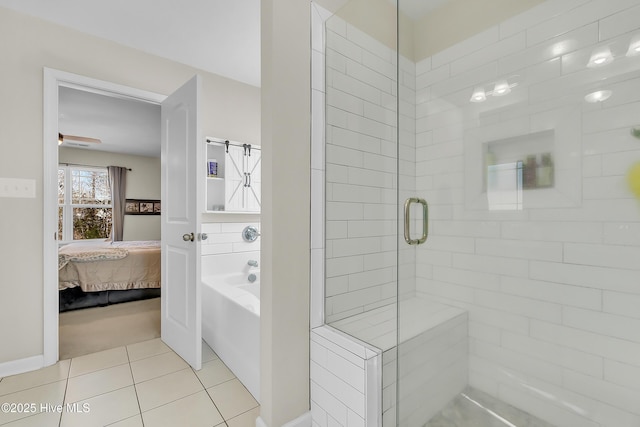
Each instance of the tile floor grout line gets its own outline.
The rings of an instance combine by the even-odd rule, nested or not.
[[[195,395],[204,391],[206,392],[206,388],[205,390],[201,390],[194,393],[189,394],[176,399],[162,404],[156,407],[151,408],[145,411],[140,413],[141,417],[143,413],[146,413],[160,408],[167,405],[174,403],[178,401]]]
[[[141,422],[143,427],[144,427],[144,420],[142,416],[142,412],[138,392],[136,385],[130,358],[128,346],[125,346],[125,350],[127,354],[127,358],[129,361],[129,370],[131,374],[132,383],[134,392],[136,396],[137,406],[138,404],[138,410]]]
[[[96,373],[105,370],[123,366],[123,365],[130,364],[129,362],[123,362],[125,363],[121,363],[111,366],[109,366],[91,371],[87,372],[77,375],[72,376],[68,376],[68,379],[74,379],[83,376]]]
[[[191,368],[194,373],[196,377],[203,387],[205,393],[216,409],[218,413],[222,419],[224,424],[228,427],[226,423],[226,421],[219,408],[207,390],[208,390],[206,386],[204,385],[202,381],[193,368]],[[216,427],[222,424],[223,423],[216,425]]]
[[[19,393],[34,389],[40,387],[48,385],[59,382],[63,380],[68,380],[69,376],[70,367],[70,363],[68,368],[66,377],[62,378],[58,378],[58,379],[45,382],[35,385],[22,389],[17,390],[4,394],[0,394],[0,398],[17,393]],[[7,377],[0,379],[0,381],[7,378],[14,376],[18,376],[37,372],[43,369],[45,369],[56,365],[55,364],[47,367],[40,368],[40,369],[17,374]],[[61,361],[56,362],[58,365]]]
[[[161,348],[161,352],[139,359],[132,361],[130,352],[129,345],[124,345],[124,351],[127,362],[121,363],[111,366],[102,367],[98,369],[73,376],[71,374],[80,357],[72,358],[56,362],[59,363],[68,363],[66,370],[62,370],[60,375],[56,381],[46,381],[45,383],[22,390],[6,394],[8,395],[60,382],[65,380],[64,389],[62,396],[62,404],[64,405],[67,397],[70,393],[70,380],[76,378],[80,378],[87,375],[96,374],[109,369],[119,368],[124,369],[123,365],[128,364],[130,376],[132,380],[131,384],[115,388],[89,397],[83,398],[71,403],[75,403],[90,400],[111,393],[123,390],[133,385],[133,390],[136,395],[137,405],[138,411],[134,415],[118,420],[112,422],[108,425],[116,424],[125,420],[139,417],[142,426],[145,426],[137,385],[183,371],[186,372],[189,367],[201,386],[200,390],[162,404],[154,408],[150,408],[147,412],[155,410],[174,403],[184,399],[192,397],[203,391],[207,394],[207,398],[214,406],[222,421],[215,426],[220,427],[229,427],[229,422],[250,412],[256,410],[260,406],[258,402],[253,406],[229,418],[224,417],[209,391],[214,388],[233,381],[239,381],[235,374],[230,378],[213,385],[207,389],[204,383],[207,378],[201,379],[193,368],[187,365],[172,372],[165,373],[154,378],[152,378],[136,383],[133,371],[132,363],[138,361],[172,352],[168,349]],[[214,358],[206,363],[220,361],[222,365],[228,369],[222,360],[213,352]],[[63,410],[55,425],[59,427],[63,425],[62,421],[64,413]],[[5,377],[0,380],[5,380]]]
[[[0,398],[3,398],[13,394],[25,392],[37,388],[49,385],[65,380],[67,380],[67,378],[62,378],[56,380],[36,385],[15,391],[1,395],[0,394]]]
[[[158,379],[159,378],[165,377],[169,375],[175,374],[178,372],[184,371],[188,369],[193,369],[189,366],[186,367],[182,368],[181,368],[175,371],[170,372],[151,378],[144,380],[145,381],[136,382],[135,377],[133,378],[134,384],[134,385],[141,384]]]
[[[93,399],[97,397],[104,396],[104,395],[118,391],[120,391],[129,387],[134,386],[134,384],[133,384],[121,387],[111,390],[107,391],[85,398],[79,400],[74,402],[67,402],[70,404],[84,402],[88,400]]]
[[[133,363],[148,359],[154,357],[160,356],[169,353],[173,351],[171,348],[167,347],[167,350],[163,351],[159,353],[153,354],[143,357],[134,360],[130,360],[130,363]],[[136,344],[131,344],[129,345],[134,345],[139,343],[134,343]],[[151,341],[153,340],[148,340]],[[147,341],[142,341],[145,342]],[[127,347],[129,346],[124,346]]]
[[[69,362],[65,380],[65,389],[63,394],[62,403],[64,406],[69,385],[69,378],[71,370],[71,365],[72,363],[70,358]],[[58,421],[58,427],[62,426],[63,411],[61,411]],[[56,362],[60,364],[60,361]]]
[[[247,413],[252,411],[260,406],[259,402],[257,405],[229,419],[229,421],[241,416]],[[228,420],[225,420],[225,422],[228,421]]]

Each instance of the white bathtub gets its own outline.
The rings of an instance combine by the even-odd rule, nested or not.
[[[202,277],[202,337],[252,394],[256,400],[260,402],[260,291],[259,269],[254,268],[244,268],[237,273],[231,273],[210,275]],[[255,274],[258,278],[252,284],[248,279],[249,274]]]

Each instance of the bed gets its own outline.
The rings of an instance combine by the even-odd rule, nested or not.
[[[58,264],[59,278],[59,306],[60,312],[77,309],[156,297],[160,296],[160,278],[161,262],[159,241],[125,241],[121,242],[75,242],[62,246],[59,250]]]

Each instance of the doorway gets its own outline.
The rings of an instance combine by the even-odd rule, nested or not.
[[[60,226],[58,240],[61,255],[76,257],[59,270],[59,359],[66,359],[160,337],[160,270],[161,188],[160,105],[153,103],[60,86],[59,93],[58,143],[60,211]],[[127,251],[124,259],[96,261],[85,264],[76,258],[95,251]],[[139,214],[140,199],[153,200],[154,211]],[[119,185],[111,180],[110,166],[124,178]],[[129,208],[122,216],[120,203],[123,198]]]
[[[59,161],[58,145],[54,138],[59,132],[59,91],[60,87],[75,89],[96,94],[160,105],[166,97],[162,95],[108,82],[98,80],[78,75],[51,69],[44,69],[44,101],[43,128],[44,154],[43,161],[44,183],[43,187],[44,209],[44,264],[43,268],[44,274],[44,361],[46,366],[55,363],[59,357],[59,337],[58,274],[57,268],[58,250],[58,203],[57,186],[58,178],[57,174]]]

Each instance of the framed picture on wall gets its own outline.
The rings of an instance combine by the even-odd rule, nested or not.
[[[135,201],[127,200],[125,204],[125,213],[128,214],[132,214],[139,213],[139,203]]]
[[[125,206],[125,214],[130,215],[161,215],[161,200],[130,199],[126,199]]]

